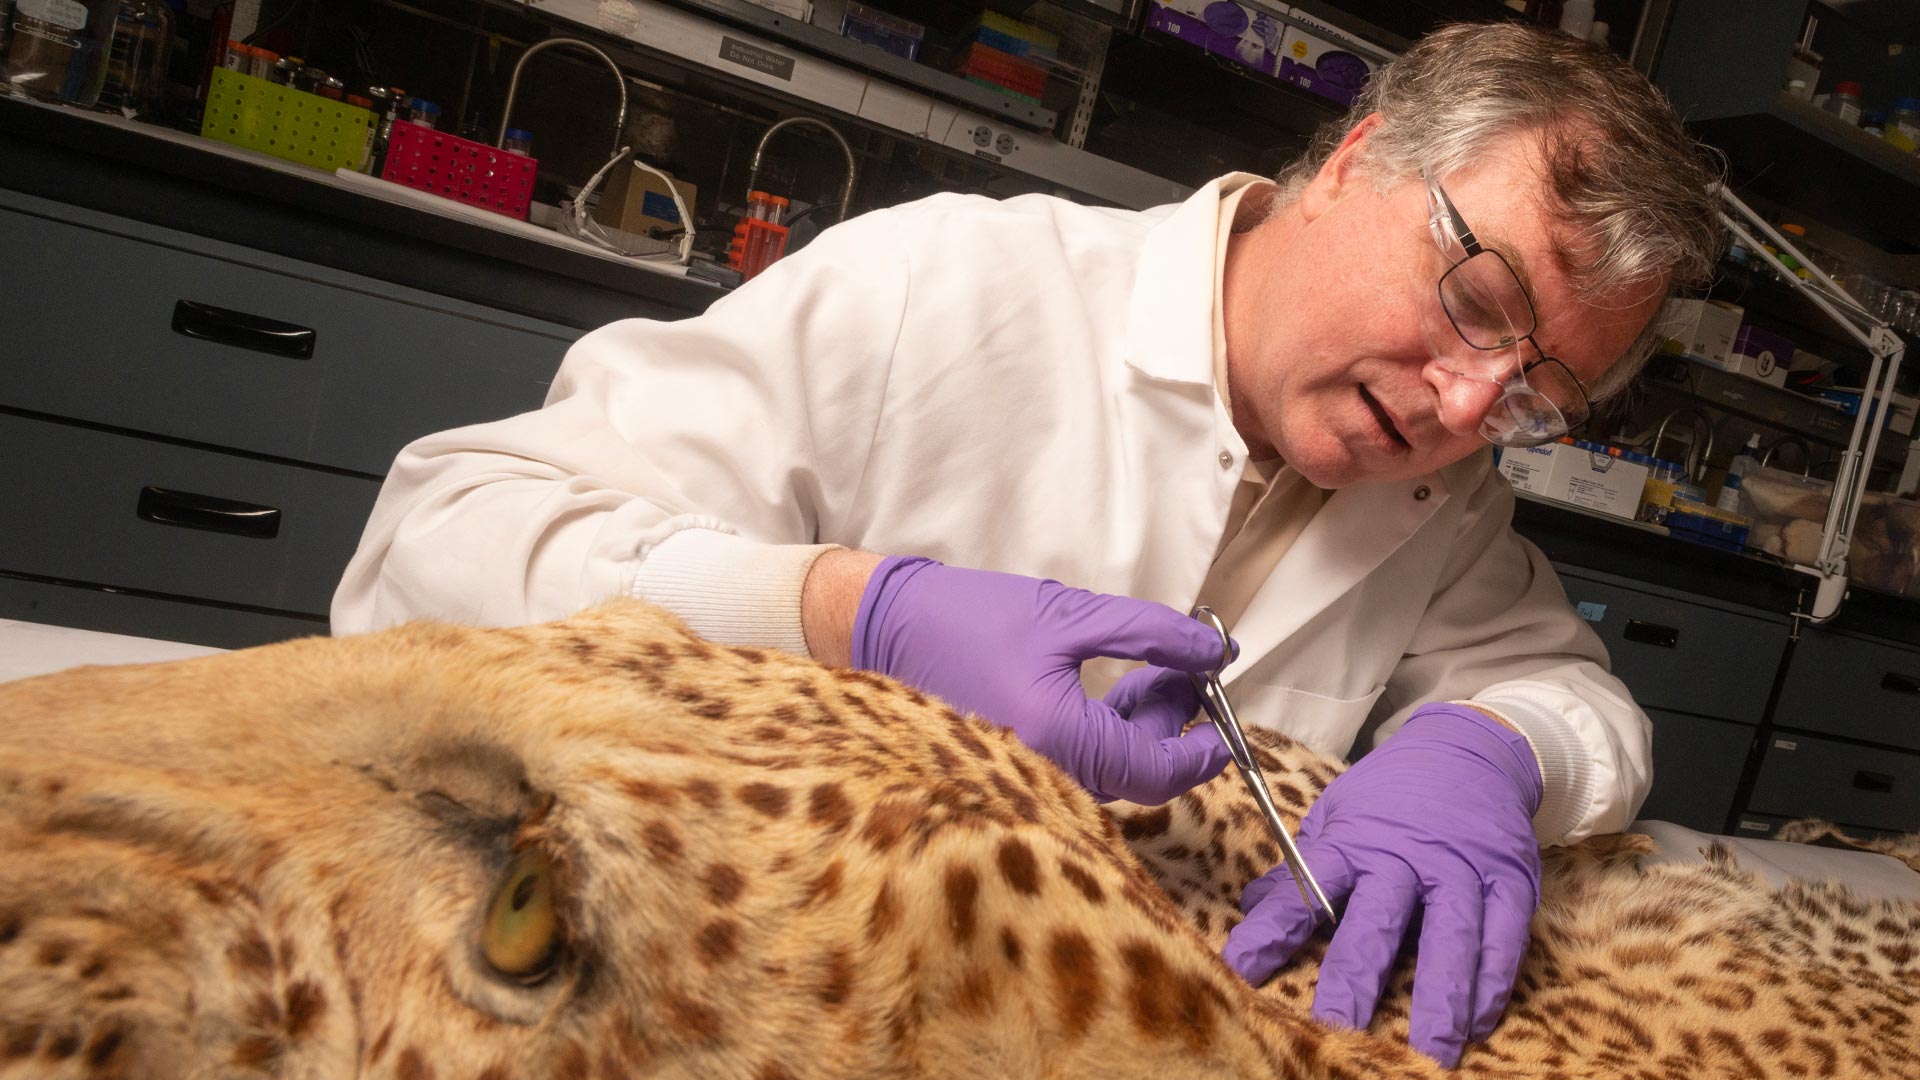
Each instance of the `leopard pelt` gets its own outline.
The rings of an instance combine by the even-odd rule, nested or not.
[[[423,623],[354,638],[305,640],[170,664],[84,669],[0,686],[0,1077],[664,1077],[794,1080],[812,1077],[1439,1077],[1447,1074],[1404,1044],[1410,967],[1399,971],[1369,1032],[1326,1030],[1306,1016],[1320,947],[1256,991],[1217,958],[1242,886],[1277,858],[1249,802],[1226,776],[1164,807],[1101,806],[1006,732],[877,676],[700,640],[663,611],[628,602],[539,627],[482,630]],[[1920,905],[1866,904],[1833,885],[1799,884],[1774,894],[1717,850],[1705,867],[1637,866],[1644,838],[1606,837],[1550,854],[1535,941],[1506,1020],[1458,1071],[1481,1077],[1920,1076]],[[1339,768],[1276,736],[1258,749],[1288,815],[1297,817]]]

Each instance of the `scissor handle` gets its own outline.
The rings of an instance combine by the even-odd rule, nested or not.
[[[1190,617],[1208,624],[1220,637],[1222,650],[1221,661],[1211,674],[1217,676],[1229,666],[1233,658],[1233,651],[1231,641],[1223,622],[1210,606],[1196,605],[1190,612]]]

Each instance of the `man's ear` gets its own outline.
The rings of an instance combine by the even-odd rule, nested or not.
[[[1297,206],[1304,219],[1310,221],[1322,214],[1356,185],[1366,181],[1358,161],[1361,150],[1382,121],[1380,114],[1372,113],[1353,126],[1303,190]]]

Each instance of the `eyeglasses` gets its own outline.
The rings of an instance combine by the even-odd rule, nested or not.
[[[1481,422],[1479,434],[1493,444],[1517,448],[1541,445],[1563,437],[1586,420],[1591,410],[1584,388],[1564,363],[1543,353],[1534,337],[1537,321],[1533,305],[1520,279],[1503,255],[1480,244],[1436,179],[1426,175],[1429,231],[1448,265],[1439,278],[1437,289],[1445,324],[1429,310],[1421,318],[1431,352],[1457,377],[1498,383],[1501,392]],[[1535,359],[1524,360],[1521,343],[1531,346]],[[1474,351],[1465,354],[1456,346],[1462,341]]]

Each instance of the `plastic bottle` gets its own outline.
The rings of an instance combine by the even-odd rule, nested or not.
[[[1640,509],[1637,515],[1639,520],[1653,524],[1663,524],[1671,507],[1676,488],[1682,481],[1683,468],[1677,463],[1664,459],[1648,457],[1649,475],[1643,486]]]
[[[1835,86],[1821,107],[1826,111],[1837,115],[1848,124],[1857,124],[1862,116],[1861,100],[1862,86],[1856,81],[1842,81]]]
[[[1558,26],[1560,30],[1582,40],[1586,40],[1593,24],[1595,12],[1595,0],[1563,0]]]
[[[1883,132],[1883,140],[1908,154],[1920,149],[1920,98],[1907,97],[1896,100],[1887,118]]]
[[[1877,138],[1884,138],[1884,129],[1887,115],[1883,112],[1863,112],[1861,119],[1861,128],[1867,134]]]
[[[1807,240],[1805,227],[1794,223],[1784,223],[1779,226],[1779,230],[1795,248],[1810,259],[1817,259]],[[1780,263],[1803,280],[1811,280],[1811,272],[1793,255],[1783,250],[1777,253]]]
[[[531,133],[524,129],[508,128],[505,132],[502,147],[507,152],[524,156],[531,156]]]
[[[1758,466],[1759,434],[1751,435],[1748,443],[1730,462],[1715,504],[1719,509],[1733,513],[1739,513],[1739,492],[1745,475]]]

